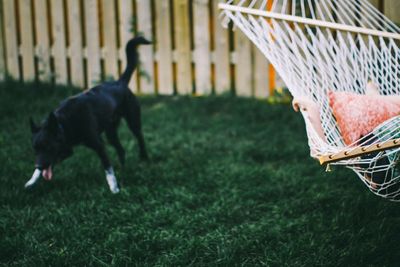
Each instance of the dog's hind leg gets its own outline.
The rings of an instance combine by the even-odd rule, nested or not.
[[[88,147],[93,149],[98,155],[100,158],[106,174],[106,179],[110,189],[112,193],[116,194],[120,191],[118,185],[117,180],[115,176],[114,171],[110,163],[108,156],[107,156],[105,148],[100,136],[97,137],[92,139],[87,144]]]
[[[113,194],[115,194],[119,193],[120,189],[119,189],[116,177],[114,171],[112,167],[109,167],[109,168],[105,170],[106,174],[106,179],[110,189]]]
[[[125,106],[125,111],[124,118],[126,119],[128,126],[137,139],[139,147],[139,153],[140,159],[144,160],[148,160],[148,156],[143,135],[142,131],[141,116],[141,112],[139,104],[136,99],[134,95],[130,94],[127,98],[127,102]]]
[[[114,129],[114,127],[109,129],[106,132],[106,136],[108,141],[115,149],[117,153],[121,165],[124,165],[125,163],[125,152],[121,144],[118,135],[116,126]]]

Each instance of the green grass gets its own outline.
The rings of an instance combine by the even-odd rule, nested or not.
[[[237,266],[398,266],[400,259],[400,205],[377,197],[370,193],[352,172],[342,169],[327,173],[308,154],[307,141],[301,116],[284,105],[269,105],[261,101],[228,97],[191,98],[187,97],[141,97],[145,135],[151,159],[151,163],[139,163],[137,153],[137,146],[125,124],[121,125],[120,134],[124,146],[127,150],[127,165],[121,169],[113,149],[109,150],[123,188],[120,194],[112,195],[109,191],[97,156],[85,148],[76,148],[74,156],[55,168],[53,182],[41,181],[33,191],[25,191],[23,186],[33,172],[33,159],[28,121],[30,114],[37,120],[41,119],[65,97],[78,92],[70,88],[56,88],[46,85],[36,86],[11,82],[0,85],[0,206],[0,263],[9,266],[134,266]]]

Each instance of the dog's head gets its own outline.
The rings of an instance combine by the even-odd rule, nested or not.
[[[35,124],[32,118],[30,118],[30,123],[32,135],[32,143],[35,154],[35,167],[41,171],[44,178],[48,180],[52,179],[52,167],[57,163],[63,160],[72,154],[72,149],[67,144],[65,134],[63,128],[59,122],[57,118],[53,112],[51,112],[46,120],[39,126]]]

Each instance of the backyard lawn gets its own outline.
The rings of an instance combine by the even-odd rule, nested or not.
[[[190,97],[140,97],[143,114],[144,132],[151,161],[139,163],[136,142],[123,122],[120,129],[121,140],[127,151],[127,163],[124,168],[119,165],[114,151],[109,146],[109,153],[115,166],[117,177],[122,184],[122,193],[115,195],[110,194],[98,157],[84,147],[75,149],[74,156],[55,167],[53,181],[49,182],[41,181],[32,191],[23,190],[34,169],[34,158],[30,140],[29,115],[39,122],[65,97],[77,93],[76,89],[46,85],[25,85],[14,82],[0,83],[0,264],[10,266],[191,266],[258,266],[400,266],[400,205],[374,196],[351,171],[337,168],[328,174],[310,157],[302,118],[287,105],[269,105],[264,101],[236,98],[229,96],[196,98]]]

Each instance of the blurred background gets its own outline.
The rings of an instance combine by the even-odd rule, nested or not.
[[[131,82],[130,87],[135,93],[168,95],[177,94],[207,95],[213,93],[219,94],[229,92],[248,97],[266,98],[276,91],[280,92],[284,85],[265,58],[240,31],[232,31],[231,25],[226,29],[222,28],[217,5],[221,0],[68,0],[0,0],[0,80],[10,77],[17,80],[47,82],[77,86],[84,89],[101,81],[117,78],[125,66],[124,44],[132,37],[141,34],[154,41],[154,46],[141,47],[141,67]],[[396,23],[400,23],[400,0],[371,0],[372,4]]]

